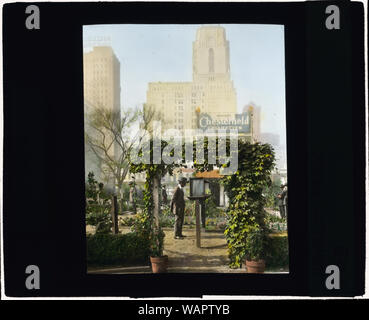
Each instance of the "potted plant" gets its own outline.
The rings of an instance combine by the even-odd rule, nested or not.
[[[168,261],[168,257],[167,255],[163,255],[165,233],[163,231],[160,226],[156,226],[152,232],[151,239],[150,238],[151,249],[151,253],[150,260],[152,268],[152,272],[155,273],[163,273],[167,272]]]
[[[246,267],[247,273],[264,273],[265,267],[265,261],[264,259],[265,255],[265,251],[267,244],[267,233],[265,229],[257,229],[247,234],[246,241],[246,247],[245,245],[246,252]]]

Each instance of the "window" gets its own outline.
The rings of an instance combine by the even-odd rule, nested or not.
[[[214,51],[211,47],[209,50],[209,72],[214,72]]]

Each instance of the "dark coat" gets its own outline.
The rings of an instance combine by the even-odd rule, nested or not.
[[[282,193],[283,205],[287,205],[288,203],[288,194],[286,188]]]
[[[174,191],[173,196],[171,202],[171,210],[173,213],[173,208],[175,207],[180,208],[184,208],[185,206],[184,193],[183,189],[178,186],[177,186]]]
[[[277,197],[278,197],[278,204],[279,206],[286,205],[287,205],[287,190],[285,189],[280,193],[279,193]]]

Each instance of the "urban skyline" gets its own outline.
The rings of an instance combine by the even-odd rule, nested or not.
[[[141,106],[145,102],[149,82],[165,82],[172,81],[183,82],[192,80],[192,45],[195,40],[196,30],[202,25],[95,25],[93,26],[84,26],[83,31],[84,40],[93,37],[109,37],[111,41],[111,46],[119,61],[121,78],[120,83],[122,108]],[[221,25],[225,28],[227,39],[230,44],[230,62],[231,76],[235,86],[237,98],[237,111],[241,113],[245,105],[251,102],[261,107],[261,132],[271,132],[279,135],[281,139],[281,144],[285,146],[285,115],[284,50],[283,26],[275,25]]]

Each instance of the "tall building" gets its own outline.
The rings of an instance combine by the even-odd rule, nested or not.
[[[261,141],[261,107],[252,102],[251,102],[243,107],[243,113],[248,112],[252,118],[251,123],[251,130],[252,140],[255,141]]]
[[[101,107],[113,110],[120,110],[120,64],[111,47],[104,46],[102,47],[94,47],[92,51],[85,53],[83,57],[84,85],[84,96],[85,102],[87,102],[94,107]]]
[[[236,92],[230,76],[229,43],[226,38],[225,29],[219,26],[206,26],[198,28],[196,35],[196,39],[193,43],[193,82],[159,82],[149,83],[147,93],[147,107],[151,108],[161,120],[163,131],[169,129],[177,129],[181,131],[188,129],[193,129],[198,128],[198,119],[199,113],[203,114],[207,114],[214,120],[224,120],[233,119],[237,111],[237,107]]]
[[[84,53],[83,60],[84,82],[84,97],[85,119],[85,132],[90,135],[98,137],[99,133],[95,132],[91,127],[87,121],[88,115],[92,113],[96,108],[100,108],[117,112],[120,119],[120,64],[111,47],[104,46],[94,47],[92,51]],[[113,178],[96,153],[100,151],[97,147],[93,151],[89,145],[85,142],[85,173],[86,177],[89,172],[93,171],[97,180],[102,181],[108,184],[113,184]],[[108,154],[112,157],[117,157],[119,154],[119,147],[117,143],[113,143],[108,150]],[[106,137],[108,145],[113,139],[107,132]]]

